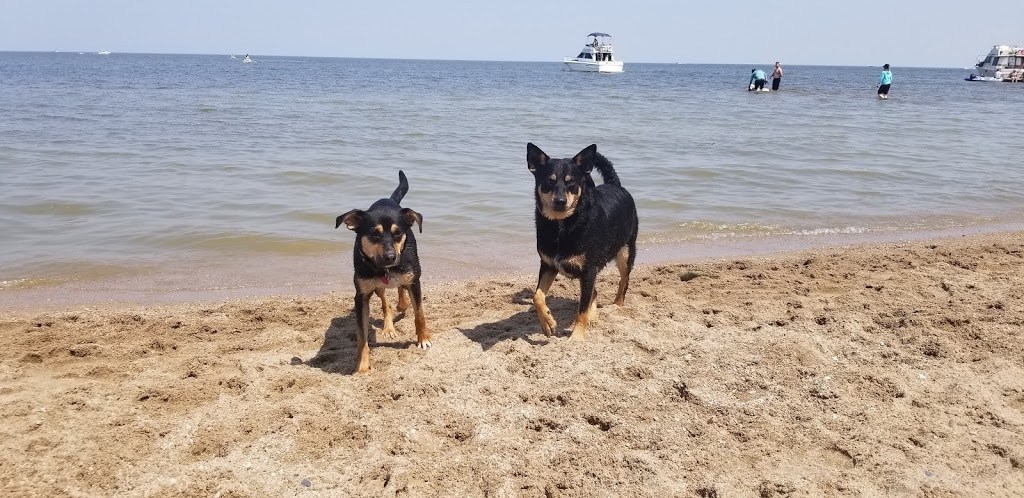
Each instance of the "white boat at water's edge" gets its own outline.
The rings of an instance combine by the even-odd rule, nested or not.
[[[565,57],[564,62],[569,69],[573,71],[608,73],[623,73],[623,62],[615,59],[610,34],[596,32],[588,35],[588,38],[593,36],[593,41],[587,44],[576,57]]]
[[[100,55],[109,55],[112,53],[109,51],[101,51],[96,54]]]
[[[971,81],[1010,82],[1024,82],[1024,47],[1020,46],[998,45],[993,47],[987,56],[976,64],[977,73],[973,73],[964,80]]]

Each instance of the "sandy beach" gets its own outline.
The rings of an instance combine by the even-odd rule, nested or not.
[[[371,346],[372,373],[354,376],[354,322],[350,286],[325,295],[138,307],[69,307],[65,310],[5,313],[0,326],[0,496],[24,496],[696,496],[1024,496],[1024,233],[1004,233],[927,241],[827,248],[778,256],[638,266],[624,307],[613,306],[615,268],[605,269],[599,284],[599,318],[584,344],[543,336],[531,306],[535,274],[427,286],[425,306],[434,346],[427,352],[415,348],[412,316],[397,315],[398,340]],[[578,284],[559,277],[548,301],[563,330],[573,320]],[[379,331],[382,315],[375,299],[372,326]]]

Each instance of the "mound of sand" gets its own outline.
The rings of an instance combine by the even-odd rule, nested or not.
[[[225,303],[7,314],[0,322],[0,496],[288,496],[306,494],[334,496],[734,496],[1023,495],[1024,489],[1024,248],[1019,233],[930,242],[826,249],[786,256],[638,267],[624,308],[614,307],[615,269],[603,274],[599,287],[600,315],[586,343],[541,335],[532,307],[533,276],[481,280],[426,289],[426,310],[435,345],[427,352],[416,349],[411,315],[398,320],[399,341],[377,343],[371,348],[372,373],[354,377],[354,323],[350,288],[314,298],[283,297]],[[563,329],[572,322],[578,291],[577,283],[559,278],[548,302]],[[374,300],[374,327],[380,329],[381,313]]]

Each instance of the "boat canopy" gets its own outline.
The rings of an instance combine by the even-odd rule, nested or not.
[[[590,34],[587,36],[598,37],[611,37],[611,35],[605,33],[595,32]]]

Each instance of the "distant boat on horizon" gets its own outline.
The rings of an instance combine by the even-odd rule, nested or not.
[[[100,55],[109,55],[112,53],[109,51],[101,51],[96,54]]]
[[[593,37],[593,42],[586,44],[577,57],[565,57],[563,63],[572,71],[577,71],[607,73],[623,73],[623,62],[615,59],[612,44],[610,40],[611,35],[605,33],[595,32],[588,35],[588,38]]]

